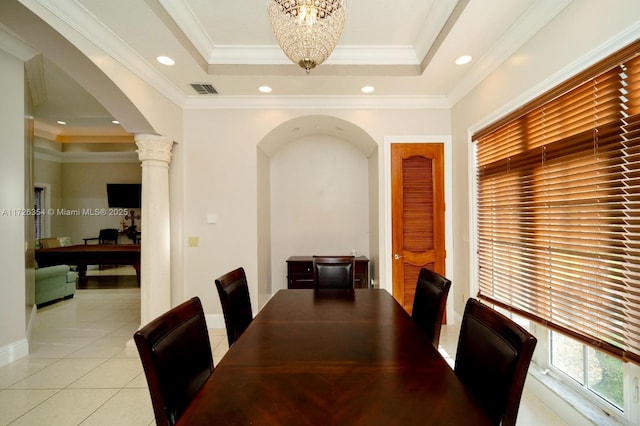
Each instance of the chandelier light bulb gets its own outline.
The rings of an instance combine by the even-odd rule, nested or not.
[[[285,54],[291,61],[299,65],[309,73],[309,71],[326,60],[335,48],[343,30],[346,11],[346,0],[267,0],[267,7],[272,29],[278,43]]]

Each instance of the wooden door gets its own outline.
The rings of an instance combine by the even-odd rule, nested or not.
[[[445,228],[444,173],[444,147],[442,143],[399,143],[391,145],[392,205],[392,257],[393,297],[411,314],[418,273],[423,266],[445,276]]]

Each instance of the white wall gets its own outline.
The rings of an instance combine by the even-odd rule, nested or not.
[[[59,160],[48,156],[44,156],[36,153],[34,160],[34,183],[39,184],[47,184],[46,189],[49,193],[45,195],[49,198],[50,208],[57,209],[62,207],[62,166]],[[51,215],[44,219],[49,221],[49,228],[45,237],[59,236],[63,236],[62,223],[62,216]]]
[[[310,108],[305,110],[247,109],[185,110],[185,134],[182,146],[184,166],[184,202],[183,219],[175,226],[183,226],[183,240],[171,242],[184,250],[184,297],[200,296],[207,314],[220,314],[221,310],[213,282],[215,278],[236,267],[243,266],[247,273],[254,308],[258,306],[258,284],[262,292],[263,273],[258,274],[259,258],[258,249],[263,250],[268,236],[260,235],[258,223],[264,223],[264,218],[259,216],[259,207],[265,204],[264,200],[259,202],[258,191],[264,191],[264,185],[259,178],[264,176],[264,153],[258,154],[258,145],[271,131],[287,121],[306,116],[322,115],[344,120],[358,127],[379,146],[384,145],[385,137],[394,136],[411,138],[419,135],[450,134],[449,110],[443,109],[401,109],[359,110],[329,109],[320,111]],[[380,149],[372,158],[377,164],[373,171],[368,171],[369,161],[362,158],[363,192],[368,204],[369,180],[373,180],[377,186],[374,190],[381,195],[386,189],[379,171],[388,160]],[[383,229],[389,220],[381,206],[372,216],[366,204],[363,208],[364,221],[368,223],[371,217],[379,218],[379,229],[374,239],[379,245],[381,254],[385,243]],[[375,267],[382,277],[390,261],[384,255],[376,253],[381,261]],[[188,237],[198,237],[198,247],[187,247]],[[217,224],[207,224],[207,214],[217,214]],[[345,250],[361,249],[345,243]],[[271,228],[270,240],[274,241],[277,237]],[[275,201],[271,199],[272,222]],[[391,283],[382,283],[383,287],[391,288]],[[286,256],[296,253],[287,250]]]
[[[80,209],[81,214],[77,216],[65,215],[60,216],[62,235],[71,237],[74,244],[83,244],[83,238],[97,237],[100,229],[105,228],[120,228],[124,216],[119,214],[119,209],[110,210],[107,201],[106,183],[141,183],[141,167],[139,162],[119,163],[66,163],[62,163],[61,178],[61,208],[72,210]],[[106,214],[90,215],[82,213],[84,208],[93,211],[103,208]],[[142,225],[138,219],[135,225],[142,231]],[[130,243],[131,241],[125,238],[122,243]],[[136,214],[140,214],[140,210],[136,210]],[[127,220],[127,225],[131,224]]]
[[[26,355],[28,348],[26,342],[25,289],[25,216],[17,210],[26,208],[24,199],[25,183],[25,147],[24,116],[25,112],[23,66],[22,61],[0,50],[0,106],[0,147],[2,154],[0,158],[0,233],[2,240],[0,247],[0,269],[2,273],[2,296],[0,302],[0,366]]]
[[[257,283],[259,296],[258,303],[258,307],[263,306],[268,300],[272,294],[271,251],[271,187],[270,164],[270,158],[262,149],[258,148],[257,151],[257,196],[258,200],[257,205],[258,213],[258,243],[257,247],[258,265],[258,279]]]
[[[471,174],[473,170],[470,134],[502,116],[618,49],[629,43],[640,36],[640,3],[636,0],[618,0],[610,4],[597,0],[581,0],[572,2],[561,13],[471,92],[453,107],[451,117],[452,121],[455,164],[453,179],[454,192],[453,197],[454,254],[456,261],[456,281],[470,283],[467,287],[454,286],[455,311],[461,315],[467,297],[475,295],[473,264],[473,230],[470,226],[471,216]]]
[[[363,152],[347,141],[327,136],[316,135],[302,138],[289,142],[271,157],[271,226],[272,288],[274,292],[287,287],[286,274],[286,259],[293,255],[348,255],[354,250],[361,255],[369,256],[369,194],[368,159]]]

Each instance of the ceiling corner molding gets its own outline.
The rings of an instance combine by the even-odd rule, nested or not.
[[[311,97],[307,96],[221,96],[211,97],[189,96],[185,105],[185,110],[228,110],[241,109],[248,110],[271,109],[303,109],[307,110],[314,109],[356,109],[360,108],[375,109],[446,109],[450,107],[446,97],[442,96],[315,96]]]
[[[138,155],[135,151],[127,152],[60,152],[37,148],[34,152],[34,159],[64,164],[73,163],[140,163]]]
[[[528,8],[500,39],[488,55],[482,57],[475,61],[473,72],[467,74],[448,95],[449,103],[453,106],[494,71],[529,40],[554,17],[574,0],[557,0],[550,2],[535,2]]]
[[[140,163],[140,160],[136,151],[132,151],[130,152],[62,152],[60,155],[63,163]]]
[[[38,160],[47,161],[55,163],[63,163],[62,158],[59,152],[47,150],[44,150],[37,148],[34,151],[34,159]]]
[[[430,46],[433,44],[436,39],[449,18],[461,0],[438,0],[433,2],[430,10],[428,16],[430,18],[428,22],[425,22],[420,31],[415,38],[413,45],[417,57],[422,58],[426,56]]]
[[[46,124],[36,119],[34,122],[34,136],[38,137],[52,141],[56,141],[57,138],[60,133],[60,131],[57,127]]]
[[[191,42],[199,53],[210,65],[214,59],[216,46],[208,35],[206,31],[202,26],[201,22],[185,0],[157,0],[178,26],[184,34]]]
[[[339,44],[336,48],[325,62],[326,64],[345,65],[378,65],[382,66],[389,65],[418,65],[420,61],[413,46],[340,46]]]
[[[328,59],[324,62],[325,66],[367,66],[368,70],[380,68],[388,72],[389,66],[405,66],[415,70],[411,75],[419,75],[418,66],[420,62],[412,46],[337,46]],[[221,65],[249,64],[254,65],[291,65],[290,61],[278,46],[266,46],[256,45],[234,46],[218,45],[214,48],[209,65],[209,71],[214,70],[221,71]],[[283,72],[272,66],[269,72],[273,73]],[[342,73],[350,74],[354,71],[350,68]]]
[[[90,12],[77,0],[24,0],[28,3],[35,2],[76,32],[81,37],[90,42],[97,48],[103,51],[162,94],[178,106],[183,106],[185,98],[183,92],[152,66]],[[51,21],[40,15],[43,20],[51,25]],[[60,32],[59,28],[53,28]],[[34,9],[28,5],[30,10]],[[85,52],[87,56],[92,57]]]
[[[25,62],[25,73],[33,106],[38,106],[47,100],[47,94],[42,53],[37,55]]]
[[[263,65],[284,64],[288,64],[291,62],[278,46],[249,45],[241,46],[216,45],[211,51],[208,61],[209,65],[224,65],[247,64]]]
[[[13,35],[5,26],[0,24],[0,49],[17,58],[20,60],[25,62],[31,59],[39,53],[37,51]]]
[[[550,89],[557,86],[565,81],[569,78],[579,73],[615,52],[640,39],[640,20],[629,27],[624,29],[615,37],[599,46],[590,52],[547,78],[512,100],[487,116],[483,118],[470,127],[471,133],[475,133],[479,129],[483,128],[507,114],[515,110]]]
[[[434,29],[428,36],[423,36],[422,44],[427,40],[429,40],[429,44],[420,46],[420,51],[424,51],[424,55],[421,58],[420,63],[421,73],[425,70],[441,46],[460,16],[464,11],[470,0],[458,0],[452,1],[449,5],[445,2],[434,2],[439,6],[432,6],[436,17],[432,21],[437,21],[430,25],[434,28],[439,29],[437,33]],[[429,22],[424,25],[429,27]]]

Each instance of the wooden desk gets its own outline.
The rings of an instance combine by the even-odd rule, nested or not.
[[[136,271],[138,284],[140,284],[140,245],[128,244],[98,244],[94,245],[77,245],[35,250],[35,258],[39,266],[48,266],[62,264],[77,265],[80,280],[85,279],[86,274],[87,265],[103,264],[114,265],[132,265]]]
[[[314,289],[313,272],[313,256],[292,256],[287,259],[287,275],[288,289]],[[369,259],[365,256],[357,256],[355,259],[355,269],[354,274],[355,288],[369,288]]]
[[[489,420],[460,382],[446,362],[398,303],[384,290],[372,289],[352,290],[280,290],[267,304],[216,367],[213,374],[178,421],[182,425],[224,424],[229,425],[458,425],[462,424],[477,425],[490,424]]]

